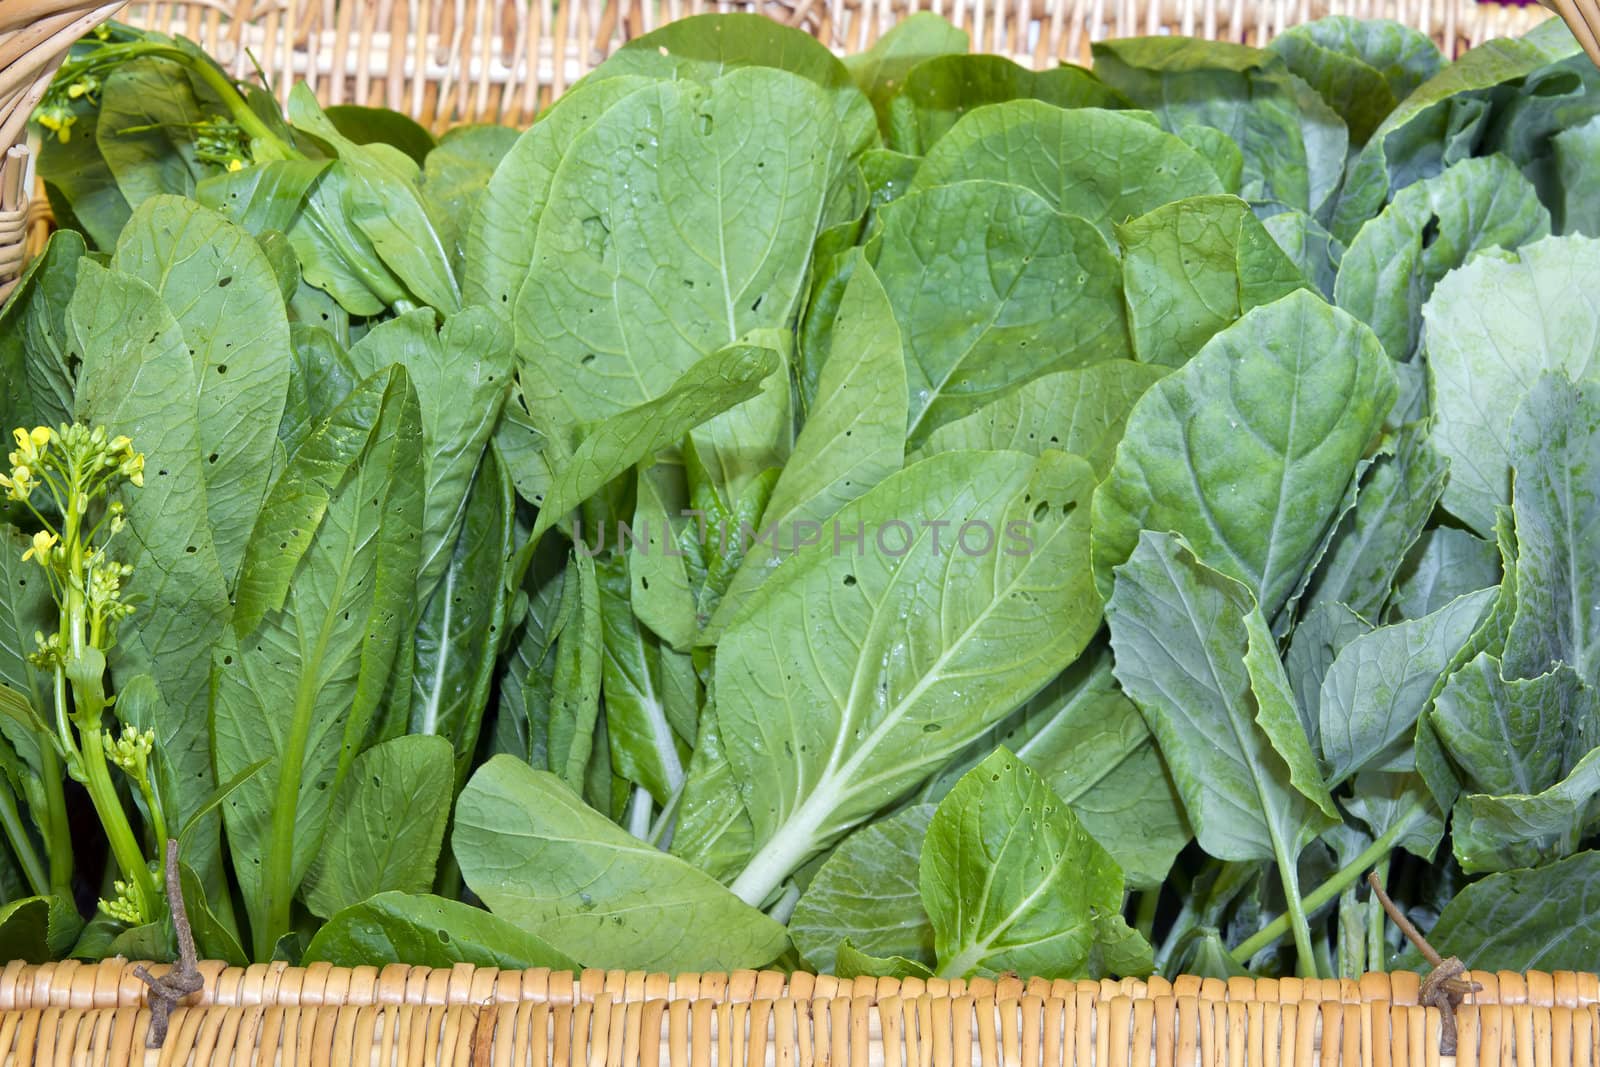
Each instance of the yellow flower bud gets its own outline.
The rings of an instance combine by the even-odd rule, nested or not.
[[[38,557],[41,566],[47,565],[50,553],[57,542],[57,535],[46,530],[37,532],[33,536],[31,546],[23,553],[22,562]]]

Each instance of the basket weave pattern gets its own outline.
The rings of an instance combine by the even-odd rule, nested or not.
[[[856,980],[751,972],[677,977],[591,970],[582,974],[474,969],[289,967],[276,964],[239,968],[205,967],[206,990],[176,1012],[159,1063],[480,1064],[629,1067],[825,1067],[1063,1067],[1225,1067],[1438,1067],[1439,1014],[1417,1005],[1418,976],[1404,972],[1349,981],[1159,979],[1093,982]],[[114,960],[95,965],[8,966],[0,975],[0,1056],[19,1062],[128,1063],[140,1055],[149,1015],[128,963]],[[1592,974],[1475,974],[1484,989],[1460,1009],[1458,1067],[1592,1067],[1600,1057],[1600,978]]]
[[[491,968],[225,966],[207,962],[204,988],[174,1014],[166,1046],[150,1063],[442,1063],[684,1067],[845,1067],[1090,1067],[1438,1067],[1439,1013],[1418,1005],[1418,977],[1408,971],[1350,981],[1152,979],[1115,982],[849,980],[768,972],[669,976],[627,972],[502,971]],[[242,79],[258,64],[279,93],[308,80],[325,104],[356,103],[396,108],[436,130],[472,120],[522,125],[622,42],[675,18],[711,11],[753,10],[806,30],[840,52],[866,48],[908,11],[904,0],[166,0],[131,4],[118,15],[131,23],[196,39]],[[913,0],[966,28],[976,50],[998,53],[1035,68],[1087,60],[1090,42],[1106,37],[1168,32],[1261,44],[1288,26],[1330,13],[1395,18],[1431,34],[1448,52],[1526,30],[1549,15],[1541,9],[1477,4],[1470,0]],[[148,992],[127,960],[5,966],[0,971],[0,1062],[130,1064],[144,1055]],[[1459,1067],[1600,1067],[1600,975],[1472,972],[1482,987],[1459,1012]],[[24,122],[73,40],[123,7],[122,0],[0,0],[0,300],[21,272],[28,229],[43,213],[27,210],[32,172]]]
[[[1022,64],[1042,69],[1063,62],[1087,63],[1093,40],[1165,32],[1263,45],[1285,27],[1329,14],[1394,18],[1430,34],[1450,54],[1493,37],[1518,34],[1551,15],[1541,8],[1482,4],[1469,0],[398,0],[142,0],[130,4],[123,17],[133,24],[195,38],[239,78],[252,72],[252,56],[285,99],[294,80],[307,80],[326,104],[353,103],[399,109],[434,130],[465,122],[498,122],[519,126],[622,43],[677,18],[708,12],[754,11],[810,32],[838,52],[866,49],[910,10],[934,10],[969,32],[973,50],[1005,55]]]

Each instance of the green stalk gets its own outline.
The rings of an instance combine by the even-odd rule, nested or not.
[[[40,777],[45,800],[44,812],[34,811],[35,819],[40,822],[48,859],[50,892],[71,900],[72,894],[71,885],[74,867],[74,856],[64,793],[63,774],[54,746],[46,741],[40,744]]]
[[[1287,917],[1296,947],[1297,959],[1297,972],[1301,977],[1318,978],[1317,958],[1314,954],[1307,917],[1300,891],[1296,857],[1289,855],[1286,845],[1274,831],[1271,838],[1288,907]]]
[[[270,827],[269,849],[260,887],[262,923],[254,931],[255,959],[270,959],[279,938],[291,930],[291,903],[294,890],[292,871],[295,827],[298,811],[300,776],[303,769],[311,717],[310,708],[316,696],[311,690],[314,683],[305,672],[300,679],[292,725],[278,768],[279,774]]]
[[[234,122],[254,140],[264,141],[274,149],[277,158],[292,158],[301,155],[281,139],[248,105],[232,80],[210,62],[203,61],[196,55],[174,46],[152,41],[137,41],[103,46],[77,62],[64,67],[58,76],[70,79],[85,73],[96,72],[144,57],[160,58],[173,61],[198,76],[226,105]]]
[[[83,547],[79,538],[83,518],[74,504],[68,507],[62,541],[70,548],[70,571],[76,584],[67,584],[68,663],[56,668],[58,700],[63,687],[62,682],[74,666],[84,668],[84,675],[71,678],[74,702],[72,718],[79,734],[82,770],[86,787],[119,868],[134,890],[141,914],[148,918],[152,914],[147,909],[160,898],[140,846],[117,793],[104,754],[102,740],[105,699],[100,676],[95,672],[89,653],[94,652],[103,671],[103,657],[88,639],[88,608],[84,600],[85,563]]]
[[[0,823],[34,895],[48,895],[51,887],[45,870],[20,815],[15,795],[9,786],[0,781]]]
[[[80,729],[86,785],[95,809],[106,832],[113,856],[122,872],[138,893],[141,911],[148,919],[152,913],[146,909],[160,898],[136,837],[133,832],[111,779],[109,766],[104,757],[100,728],[97,722]]]
[[[1369,970],[1376,973],[1383,973],[1387,968],[1386,931],[1386,915],[1376,894],[1371,894],[1367,903],[1368,944],[1369,956],[1367,965]],[[1390,858],[1386,856],[1376,863],[1375,869],[1381,883],[1388,885],[1390,870]]]
[[[1295,909],[1303,915],[1316,910],[1339,895],[1346,886],[1353,884],[1374,864],[1392,851],[1394,844],[1424,808],[1419,804],[1402,817],[1353,861],[1295,904],[1290,913],[1279,916],[1236,947],[1231,954],[1234,960],[1242,964],[1289,932]]]
[[[1160,898],[1160,888],[1145,889],[1139,893],[1135,918],[1135,927],[1148,943],[1152,941],[1154,926]]]

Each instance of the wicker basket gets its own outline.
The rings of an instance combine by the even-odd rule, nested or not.
[[[1066,1064],[1106,1067],[1438,1067],[1439,1012],[1418,1005],[1418,977],[1405,972],[1347,981],[1153,979],[1116,982],[842,980],[800,974],[666,975],[453,969],[201,964],[206,986],[175,1012],[164,1048],[146,1051],[147,991],[128,961],[5,966],[0,972],[0,1061],[11,1063],[541,1064],[556,1067],[754,1067],[1059,1067]],[[621,42],[672,19],[709,10],[754,10],[806,29],[840,52],[867,47],[909,9],[905,0],[168,0],[130,3],[120,18],[198,41],[242,77],[253,58],[285,94],[294,80],[308,80],[325,103],[363,103],[400,109],[436,130],[471,120],[521,125]],[[1395,18],[1427,32],[1451,54],[1492,37],[1519,34],[1550,15],[1540,8],[1431,0],[916,0],[967,28],[977,50],[1001,53],[1035,67],[1086,60],[1092,39],[1163,31],[1260,44],[1288,25],[1332,13]],[[0,204],[0,300],[21,270],[30,223],[42,223],[42,197],[28,213],[32,171],[24,121],[73,40],[123,7],[123,0],[0,0]],[[1460,1067],[1600,1067],[1600,975],[1474,972],[1483,988],[1458,1011]]]
[[[773,972],[678,976],[596,971],[569,973],[475,969],[285,967],[281,964],[236,968],[202,965],[207,987],[173,1015],[165,1047],[146,1063],[440,1064],[624,1067],[1055,1067],[1440,1067],[1438,1011],[1417,1006],[1418,978],[1406,972],[1347,981],[1153,979],[1116,982],[841,980]],[[113,959],[97,965],[8,966],[0,975],[0,1056],[12,1063],[126,1064],[140,1061],[149,1014],[130,965]],[[1458,1067],[1590,1067],[1600,1055],[1600,978],[1592,974],[1474,974],[1484,988],[1458,1011]]]

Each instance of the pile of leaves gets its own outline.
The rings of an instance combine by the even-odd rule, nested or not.
[[[1102,42],[1092,69],[1024,70],[923,14],[842,62],[809,37],[753,16],[704,16],[669,25],[620,49],[522,132],[481,125],[434,139],[400,116],[234,79],[187,42],[113,27],[77,47],[36,118],[50,133],[39,165],[62,226],[0,315],[0,423],[21,428],[0,533],[2,955],[172,958],[175,931],[160,891],[167,841],[181,841],[183,895],[201,954],[222,959],[712,970],[771,965],[857,974],[1344,974],[1416,964],[1361,881],[1373,869],[1437,947],[1478,968],[1591,968],[1599,957],[1600,642],[1600,252],[1600,77],[1558,20],[1448,62],[1427,39],[1394,23],[1334,18],[1286,31],[1267,50],[1169,37]],[[77,495],[94,462],[120,473]],[[68,489],[37,490],[40,462]]]

